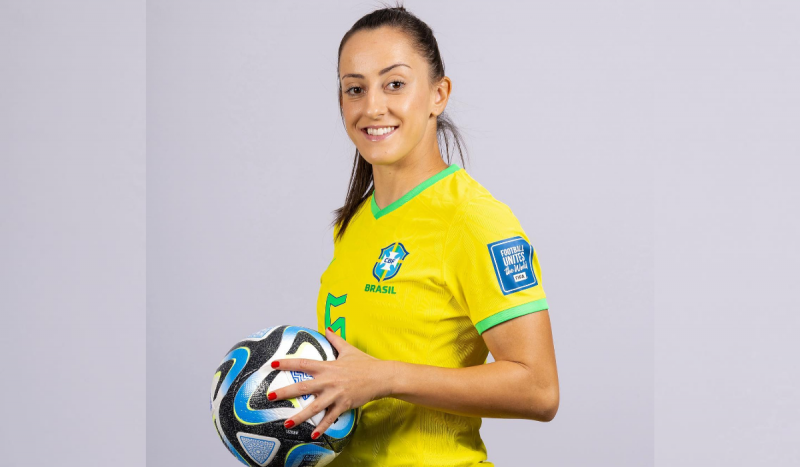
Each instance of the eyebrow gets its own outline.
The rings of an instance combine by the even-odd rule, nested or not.
[[[382,75],[386,73],[392,69],[399,66],[405,66],[411,68],[409,65],[402,63],[397,63],[380,70],[379,74]],[[341,80],[345,80],[343,79],[350,77],[364,79],[364,75],[355,73],[349,73],[342,76]]]

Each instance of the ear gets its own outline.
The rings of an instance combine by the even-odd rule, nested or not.
[[[444,112],[446,106],[452,89],[452,83],[449,77],[444,76],[436,85],[433,91],[432,100],[432,110],[431,112],[432,116],[436,117]]]

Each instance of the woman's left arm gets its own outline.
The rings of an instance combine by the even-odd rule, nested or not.
[[[559,403],[559,388],[548,309],[521,316],[491,327],[481,334],[495,359],[494,363],[462,368],[445,368],[392,361],[396,368],[391,396],[416,404],[460,415],[497,418],[522,418],[540,421],[551,421],[555,416]]]
[[[315,378],[281,388],[268,395],[270,400],[286,399],[306,394],[316,394],[314,402],[287,421],[288,427],[301,423],[324,409],[329,409],[315,432],[324,432],[342,412],[382,397],[392,397],[422,406],[460,415],[497,418],[522,418],[548,422],[554,418],[559,404],[559,388],[548,309],[507,320],[484,331],[482,336],[495,359],[493,363],[463,368],[448,368],[377,359],[359,350],[331,331],[326,330],[326,336],[337,349],[339,356],[336,361],[324,362],[306,359],[282,359],[278,366],[273,361],[273,369],[304,371]]]

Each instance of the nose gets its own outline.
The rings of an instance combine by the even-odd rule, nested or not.
[[[367,105],[366,112],[367,116],[373,119],[376,119],[386,113],[386,96],[381,92],[373,92],[375,91],[367,93],[366,104]]]

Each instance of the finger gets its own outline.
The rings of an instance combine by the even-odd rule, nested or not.
[[[308,379],[277,389],[267,394],[268,400],[272,401],[277,400],[284,400],[311,394],[318,394],[323,387],[317,379]]]
[[[329,407],[325,415],[321,421],[312,433],[311,438],[316,439],[328,429],[338,418],[344,411],[344,407],[340,407],[337,403]]]
[[[351,345],[347,341],[340,336],[329,327],[326,330],[326,337],[331,344],[336,348],[337,352],[341,353],[345,348],[346,346]]]
[[[272,361],[271,366],[274,369],[289,371],[300,371],[313,376],[317,372],[322,369],[321,365],[323,362],[311,359],[299,358],[285,357],[281,359]]]
[[[284,422],[284,427],[289,428],[301,424],[310,418],[323,410],[330,405],[333,404],[330,396],[325,399],[318,397],[310,404],[295,415],[291,417]]]

